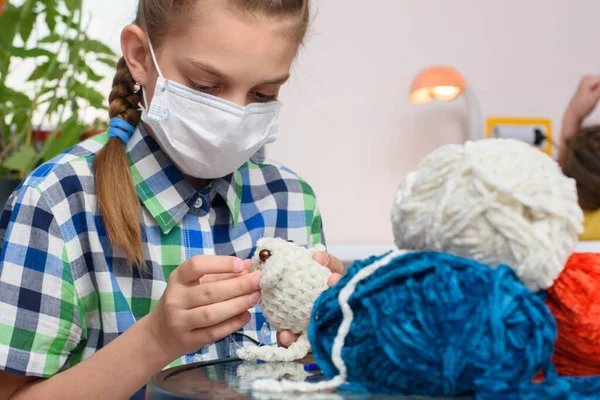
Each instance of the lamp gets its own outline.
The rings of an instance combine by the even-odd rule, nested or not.
[[[484,132],[478,100],[473,90],[467,83],[465,79],[461,73],[453,67],[440,65],[428,67],[417,74],[411,83],[410,90],[409,101],[414,104],[421,104],[436,99],[443,101],[451,101],[462,95],[465,99],[468,111],[468,119],[469,133],[471,140],[477,140],[484,137]]]

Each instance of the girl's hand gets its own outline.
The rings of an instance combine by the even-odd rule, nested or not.
[[[342,262],[334,256],[324,252],[318,252],[313,255],[313,259],[331,270],[333,274],[329,277],[328,284],[330,287],[336,284],[340,280],[346,269]],[[285,330],[277,333],[277,339],[280,346],[288,347],[298,339],[298,336],[290,331]]]
[[[248,273],[248,264],[237,258],[220,256],[198,256],[190,259],[173,271],[169,279],[166,290],[153,311],[148,316],[148,324],[153,338],[171,359],[175,359],[185,354],[193,353],[204,346],[219,340],[237,331],[250,321],[251,316],[248,310],[256,305],[260,298],[259,282],[260,272]]]
[[[578,87],[563,115],[560,138],[560,142],[558,156],[558,161],[561,166],[564,166],[567,158],[567,143],[580,132],[583,121],[593,110],[600,99],[600,76],[589,76],[583,78],[580,82]]]
[[[565,112],[565,118],[576,122],[579,124],[593,111],[600,99],[600,76],[588,76],[581,79],[578,87]]]
[[[199,280],[201,284],[215,282],[219,281],[226,280],[242,276],[251,273],[251,260],[244,260],[244,269],[240,272],[220,274],[209,274],[205,275]]]

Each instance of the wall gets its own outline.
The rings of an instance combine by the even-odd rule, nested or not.
[[[422,0],[320,0],[312,34],[296,65],[292,80],[282,93],[285,106],[280,140],[268,149],[268,155],[296,170],[313,186],[319,197],[329,244],[390,244],[392,239],[388,213],[397,185],[425,154],[442,144],[462,141],[466,121],[461,100],[449,104],[433,103],[417,106],[408,104],[407,91],[412,77],[423,67],[433,63],[448,63],[460,69],[477,91],[484,115],[537,116],[552,118],[556,130],[564,109],[581,75],[600,71],[600,49],[597,17],[600,13],[600,3],[596,0],[510,0],[496,1],[460,0],[446,1]],[[133,18],[134,0],[87,0],[87,7],[93,11],[95,36],[107,40],[117,48],[120,27]],[[107,91],[109,82],[103,82],[103,89]]]

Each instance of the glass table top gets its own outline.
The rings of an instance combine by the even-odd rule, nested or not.
[[[305,400],[338,400],[405,399],[428,399],[424,397],[395,397],[373,394],[355,393],[341,390],[331,393],[322,392],[309,394],[297,393],[276,394],[252,392],[252,384],[254,380],[267,378],[314,382],[326,380],[325,376],[318,369],[305,368],[305,365],[314,364],[314,359],[309,356],[301,361],[281,363],[268,363],[246,362],[236,359],[230,359],[192,364],[165,370],[155,375],[149,383],[147,389],[147,398],[153,400],[189,399],[224,400],[261,400],[282,399]]]

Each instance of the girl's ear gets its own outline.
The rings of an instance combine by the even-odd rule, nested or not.
[[[132,77],[138,83],[143,86],[147,84],[148,67],[150,63],[151,56],[149,51],[148,39],[146,33],[138,25],[129,25],[123,29],[121,36],[121,44],[124,57]]]

